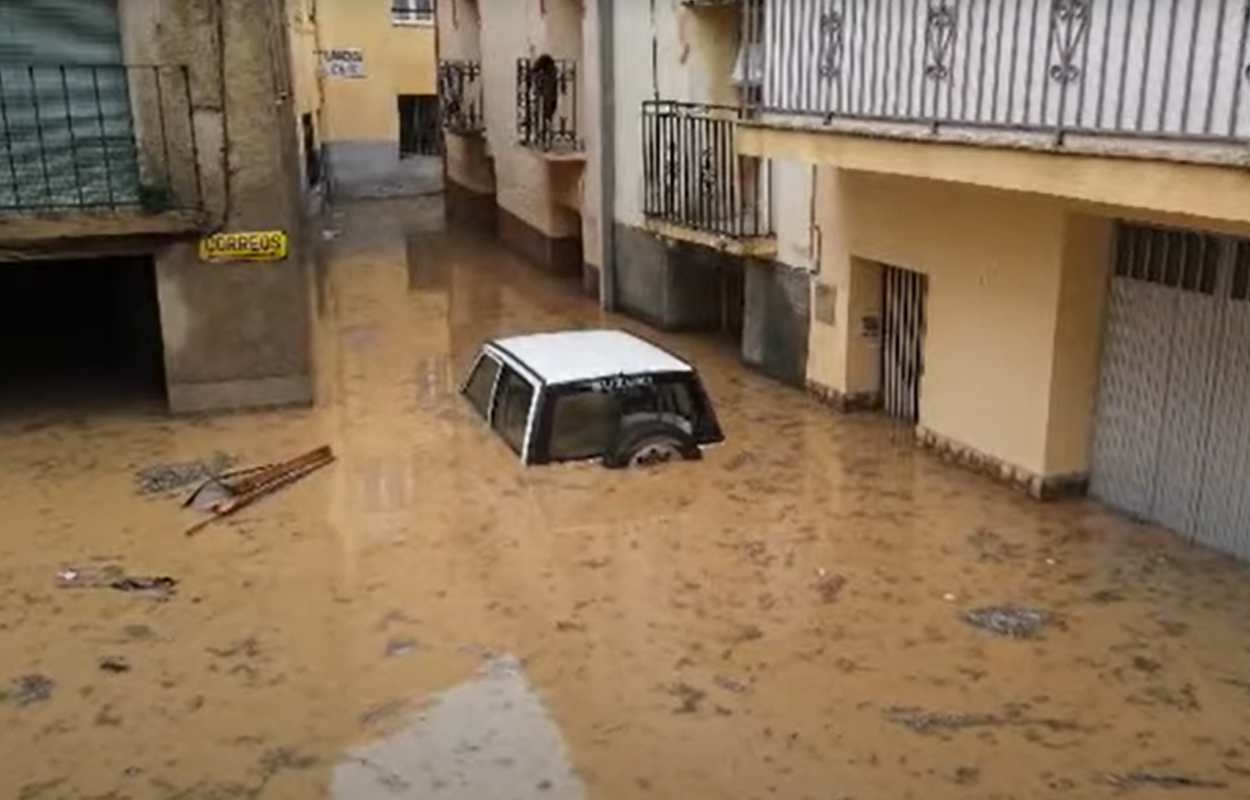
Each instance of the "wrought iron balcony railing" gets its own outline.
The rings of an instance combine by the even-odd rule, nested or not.
[[[520,144],[547,152],[556,151],[570,152],[583,150],[583,143],[578,134],[578,94],[576,61],[556,59],[544,55],[533,59],[525,58],[518,59],[516,81],[516,117]]]
[[[203,207],[203,190],[195,128],[193,124],[189,72],[184,66],[81,65],[33,65],[0,63],[0,211],[83,209],[132,209],[146,211],[197,210]]]
[[[643,101],[644,215],[690,229],[735,238],[767,237],[772,235],[771,198],[771,162],[738,156],[735,144],[736,123],[746,112],[733,107],[670,101]]]
[[[482,132],[485,127],[481,65],[478,61],[460,60],[444,60],[439,63],[438,73],[440,101],[444,127],[449,131],[460,134],[473,134]]]
[[[833,118],[1048,133],[1061,142],[1065,134],[1214,142],[1243,142],[1250,139],[1250,7],[1242,0],[751,0],[755,12],[743,16],[749,38],[763,42],[765,110]]]

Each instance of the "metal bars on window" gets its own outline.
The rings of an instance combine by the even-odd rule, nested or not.
[[[737,107],[669,101],[644,101],[642,109],[644,178],[644,215],[691,229],[736,238],[766,237],[772,235],[771,202],[771,161],[738,156],[735,143],[736,124],[745,112]]]
[[[79,65],[36,65],[0,63],[0,210],[51,210],[73,208],[166,210],[203,208],[203,189],[188,67],[182,66]]]
[[[858,120],[919,123],[1041,132],[1226,142],[1250,140],[1250,5],[1244,0],[750,0],[764,5],[764,110]]]
[[[485,126],[483,103],[484,99],[481,66],[479,62],[467,60],[443,60],[439,62],[438,74],[440,101],[444,127],[449,131],[463,135],[483,132]]]
[[[516,117],[518,138],[521,144],[545,151],[581,151],[583,144],[578,133],[578,107],[577,66],[575,61],[542,56],[533,59],[525,58],[518,59],[516,79]]]

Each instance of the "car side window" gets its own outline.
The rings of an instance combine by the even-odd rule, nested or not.
[[[618,433],[621,416],[621,405],[619,399],[612,394],[587,388],[558,395],[555,400],[551,421],[551,431],[549,439],[549,457],[555,461],[583,460],[604,455]]]
[[[500,363],[488,354],[482,354],[465,388],[464,393],[472,405],[483,418],[487,418],[490,408],[491,398],[500,369]]]
[[[522,454],[529,415],[535,388],[527,381],[510,368],[504,368],[496,393],[492,424],[494,428],[517,454]]]

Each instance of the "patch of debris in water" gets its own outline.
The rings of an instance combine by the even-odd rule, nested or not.
[[[1003,636],[1018,638],[1030,638],[1055,621],[1054,615],[1044,610],[1013,606],[990,606],[965,611],[961,617],[967,624]]]
[[[139,495],[162,494],[178,490],[213,477],[235,466],[239,462],[236,457],[226,453],[219,451],[204,459],[155,465],[137,470],[135,474],[136,490]]]

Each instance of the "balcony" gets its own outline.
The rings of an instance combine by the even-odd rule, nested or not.
[[[439,90],[444,128],[449,132],[464,136],[481,135],[485,129],[481,67],[479,62],[464,60],[444,60],[439,62],[438,72]]]
[[[534,59],[522,58],[517,60],[516,89],[516,115],[518,140],[521,145],[540,152],[550,161],[584,161],[584,143],[578,134],[578,86],[576,61],[556,59],[544,55]]]
[[[183,232],[197,229],[203,221],[204,194],[195,126],[193,122],[188,68],[180,66],[74,65],[21,65],[0,63],[0,218],[0,238],[7,240],[56,236]],[[64,222],[70,217],[86,225],[81,232]]]
[[[737,125],[746,112],[734,107],[671,101],[644,101],[643,109],[644,214],[652,231],[671,238],[693,241],[737,254],[766,256],[775,250],[771,210],[771,161],[738,156],[736,141]]]
[[[1083,0],[785,0],[751,0],[761,14],[747,14],[748,35],[764,42],[763,111],[792,118],[786,122],[878,135],[1096,152],[1109,150],[1186,161],[1244,162],[1245,145],[1250,139],[1250,16],[1244,3],[1221,0],[1139,0],[1124,3]]]

